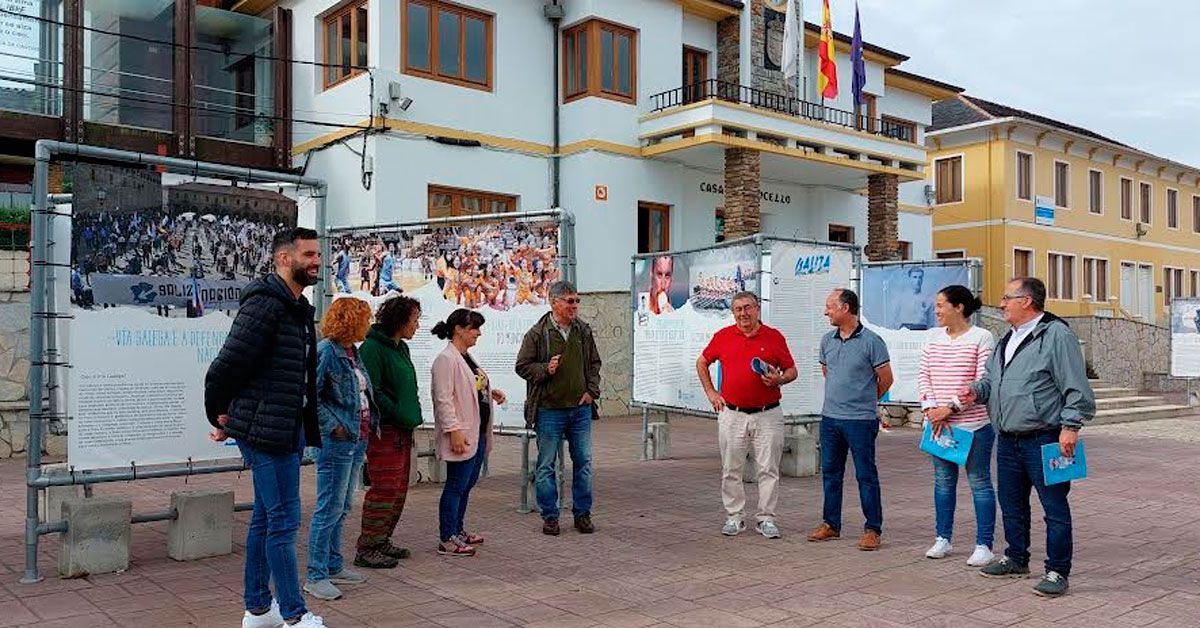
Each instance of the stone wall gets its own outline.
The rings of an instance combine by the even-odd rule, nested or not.
[[[765,7],[763,0],[751,0],[752,37],[750,50],[751,62],[751,87],[775,94],[789,94],[791,90],[786,87],[787,83],[780,69],[768,69],[765,57],[767,43],[763,38],[769,38],[772,50],[781,50],[782,46],[784,15]],[[768,17],[770,24],[768,29]]]
[[[28,408],[27,377],[29,369],[29,292],[0,291],[0,460],[24,452],[28,426]]]
[[[724,191],[725,238],[732,239],[753,235],[761,230],[761,200],[760,187],[761,155],[757,150],[742,148],[725,148]]]
[[[894,174],[873,174],[868,177],[868,242],[864,251],[869,261],[895,261],[900,259],[898,235],[898,177]]]
[[[632,320],[631,295],[627,292],[605,292],[601,293],[589,293],[582,295],[579,317],[591,326],[602,358],[601,382],[602,391],[600,412],[602,416],[617,416],[631,414],[630,403],[632,396],[632,342],[631,338]]]

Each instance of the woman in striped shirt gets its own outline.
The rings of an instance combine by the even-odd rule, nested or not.
[[[994,538],[996,505],[995,492],[991,479],[991,457],[995,436],[985,405],[963,406],[955,394],[965,386],[981,378],[995,344],[994,336],[986,329],[972,326],[970,318],[981,306],[980,300],[965,286],[953,285],[942,289],[936,296],[935,315],[939,326],[931,332],[931,339],[922,352],[918,373],[918,388],[923,411],[935,437],[951,427],[974,432],[968,459],[965,466],[973,497],[976,519],[975,549],[968,561],[969,566],[984,566],[994,558],[991,549]],[[926,553],[927,558],[940,559],[950,554],[958,475],[958,464],[931,455],[934,468],[934,499],[936,518],[936,541]]]

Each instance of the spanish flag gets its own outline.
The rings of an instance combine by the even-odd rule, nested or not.
[[[829,0],[823,0],[823,19],[820,40],[818,45],[819,61],[818,90],[822,98],[834,99],[838,96],[837,68],[835,62],[835,54],[833,33]]]

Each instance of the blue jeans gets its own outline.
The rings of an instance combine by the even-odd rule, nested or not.
[[[535,475],[536,499],[543,519],[557,519],[559,515],[558,490],[556,476],[556,465],[562,441],[567,440],[573,469],[572,484],[572,510],[574,515],[590,514],[592,505],[592,450],[591,433],[592,409],[590,405],[564,409],[538,409],[536,427],[538,451]]]
[[[842,516],[843,483],[847,453],[852,456],[862,509],[865,517],[865,529],[882,533],[883,516],[880,484],[875,461],[875,443],[880,423],[876,418],[857,420],[839,419],[822,416],[820,428],[821,465],[824,492],[823,521],[836,530],[841,530]]]
[[[995,433],[994,429],[989,423],[975,431],[965,467],[973,498],[976,521],[975,545],[993,546],[996,512],[996,498],[991,479],[991,459]],[[952,539],[956,503],[959,468],[955,463],[936,456],[930,456],[934,469],[934,498],[936,521],[936,535],[948,540]]]
[[[308,548],[307,581],[314,582],[324,580],[342,571],[343,561],[341,550],[342,531],[345,518],[351,510],[356,486],[364,463],[367,440],[341,441],[326,436],[316,458],[317,496],[310,529]]]
[[[441,541],[448,541],[450,537],[464,533],[464,521],[471,491],[477,482],[486,456],[486,439],[491,435],[480,439],[476,454],[466,461],[446,461],[446,476],[439,504],[439,532]]]
[[[1070,482],[1045,486],[1042,469],[1041,445],[1058,442],[1059,432],[1055,431],[1023,436],[1008,436],[1000,434],[997,440],[997,487],[1007,545],[1004,555],[1019,565],[1027,566],[1030,558],[1029,552],[1031,520],[1030,491],[1035,488],[1042,505],[1046,527],[1046,570],[1069,576],[1073,550],[1072,523],[1068,497]]]
[[[282,454],[263,451],[238,441],[238,445],[245,463],[251,469],[254,492],[254,506],[247,533],[244,578],[244,604],[247,610],[260,611],[270,608],[272,595],[269,585],[272,580],[282,616],[286,619],[297,619],[307,612],[301,591],[295,549],[296,534],[299,528],[301,507],[299,492],[300,453],[296,452]]]
[[[335,276],[335,285],[338,293],[349,293],[351,292],[347,276],[339,276]]]

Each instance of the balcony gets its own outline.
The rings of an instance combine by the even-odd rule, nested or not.
[[[644,152],[651,155],[670,153],[686,162],[688,149],[707,144],[759,148],[765,152],[867,172],[884,172],[896,174],[903,180],[921,180],[926,157],[925,148],[918,144],[915,124],[882,117],[874,118],[755,88],[710,79],[659,93],[650,97],[651,112],[641,117],[639,130]]]

